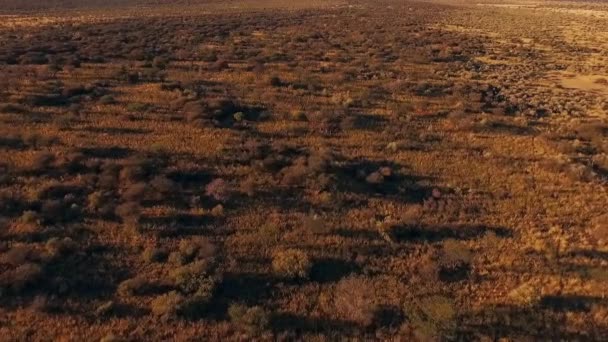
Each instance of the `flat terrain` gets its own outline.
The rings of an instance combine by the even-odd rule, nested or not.
[[[575,1],[298,1],[276,0],[234,1],[70,1],[0,1],[0,339],[13,341],[294,340],[384,340],[407,341],[464,340],[608,340],[608,3]]]

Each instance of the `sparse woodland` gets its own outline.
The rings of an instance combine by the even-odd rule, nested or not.
[[[423,341],[567,340],[608,340],[608,8],[601,2],[553,2],[540,5],[510,5],[395,1],[232,1],[32,2],[0,0],[0,107],[0,339],[9,341],[40,340],[94,341],[215,340],[305,341],[364,340]]]

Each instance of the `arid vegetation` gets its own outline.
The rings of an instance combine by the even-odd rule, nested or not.
[[[333,1],[310,2],[273,0],[237,1],[30,1],[0,0],[0,167],[0,332],[5,340],[346,340],[607,340],[608,331],[608,6],[600,2],[498,2]]]

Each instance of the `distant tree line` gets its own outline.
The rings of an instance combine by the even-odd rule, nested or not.
[[[198,4],[216,2],[216,0],[26,0],[0,0],[0,12],[37,10],[60,9],[83,8],[111,7],[116,6],[151,5],[193,4]]]

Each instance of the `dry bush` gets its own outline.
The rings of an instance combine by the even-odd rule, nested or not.
[[[105,105],[117,104],[115,103],[117,102],[116,100],[113,96],[109,95],[105,95],[100,98],[99,99],[99,103]]]
[[[323,188],[328,185],[327,182],[323,182],[321,176],[329,171],[331,165],[335,157],[332,151],[328,149],[323,148],[311,151],[307,157],[303,156],[295,159],[290,166],[286,167],[281,170],[282,179],[282,183],[289,185],[299,185],[309,179],[314,180],[314,186],[318,188]]]
[[[120,205],[115,208],[115,215],[121,219],[123,223],[131,225],[132,224],[138,224],[141,217],[141,207],[138,203],[134,202],[127,202]]]
[[[304,231],[309,232],[320,235],[324,234],[328,234],[330,231],[330,227],[326,223],[324,219],[316,215],[306,215],[302,220],[302,227]]]
[[[117,188],[119,183],[119,174],[121,170],[119,165],[112,163],[105,163],[100,166],[101,172],[98,179],[97,186],[99,188],[102,190],[112,190]]]
[[[188,102],[183,106],[182,111],[184,113],[186,121],[197,124],[203,126],[207,121],[211,119],[210,111],[204,103],[198,102]]]
[[[248,307],[240,304],[232,304],[228,309],[228,315],[232,323],[244,330],[251,333],[258,333],[264,331],[267,327],[270,320],[270,316],[266,310],[259,306]]]
[[[311,131],[319,134],[329,136],[338,134],[341,130],[341,123],[343,116],[339,111],[316,111],[307,114],[307,119],[309,127]]]
[[[306,253],[302,251],[294,249],[288,249],[286,250],[280,250],[273,253],[272,264],[272,268],[278,275],[290,278],[308,278],[312,265],[311,261]]]
[[[169,320],[177,318],[183,311],[186,300],[182,295],[175,291],[172,291],[166,294],[161,295],[152,300],[151,305],[151,312],[156,316],[164,320]]]
[[[5,113],[22,114],[26,114],[29,112],[27,108],[21,105],[12,103],[0,103],[0,113]]]
[[[54,154],[47,152],[43,152],[36,154],[33,158],[30,163],[30,170],[34,172],[43,172],[47,171],[52,167],[54,162],[56,158]]]
[[[14,216],[18,215],[23,212],[24,209],[26,209],[24,203],[21,193],[14,191],[4,189],[0,191],[0,210],[3,215],[10,216]]]
[[[113,301],[107,301],[95,308],[95,315],[103,317],[104,316],[108,316],[113,313],[117,310],[117,306],[115,302]]]
[[[591,232],[590,230],[591,235],[595,240],[596,242],[600,244],[604,243],[608,243],[608,214],[604,214],[593,219],[591,223]]]
[[[43,274],[43,270],[41,266],[35,263],[25,263],[10,270],[8,270],[0,274],[0,289],[12,291],[16,293],[20,293],[29,286],[37,283],[41,278]]]
[[[575,131],[578,137],[588,141],[594,141],[599,140],[605,137],[608,133],[608,126],[602,123],[596,122],[594,123],[590,123],[582,124],[575,128]]]
[[[157,199],[162,199],[168,197],[172,197],[179,193],[179,188],[177,184],[165,176],[160,175],[153,178],[150,183],[151,188],[157,192]]]
[[[376,302],[375,291],[373,286],[373,282],[369,279],[361,276],[350,276],[339,281],[336,285],[334,295],[334,304],[337,315],[343,319],[357,323],[365,327],[373,325],[378,306]]]
[[[39,256],[35,249],[29,246],[25,245],[18,245],[11,248],[5,253],[0,256],[0,263],[9,265],[15,267],[19,266],[28,262],[32,262],[38,260]]]
[[[36,312],[51,313],[57,312],[60,308],[60,305],[57,299],[43,295],[37,295],[32,301],[30,305],[30,309]]]
[[[123,168],[120,170],[120,174],[119,176],[120,180],[126,183],[132,183],[143,182],[147,180],[156,170],[156,161],[152,158],[148,158],[144,156],[138,156],[127,159],[123,164]]]
[[[78,249],[78,244],[70,238],[66,237],[62,239],[55,237],[53,237],[46,242],[45,247],[46,251],[50,254],[51,257],[55,257],[64,256],[68,254],[72,253]]]
[[[124,188],[121,194],[122,199],[126,202],[140,202],[145,199],[148,192],[148,187],[146,183],[140,182],[141,183],[130,184],[128,187]]]
[[[145,248],[143,252],[142,253],[142,259],[147,262],[152,263],[156,263],[163,262],[168,259],[167,258],[167,251],[164,249],[150,246],[150,247]]]
[[[113,216],[115,212],[116,206],[114,199],[113,193],[106,191],[96,191],[91,193],[87,197],[87,209],[90,213],[97,214],[104,218],[109,218]]]
[[[439,264],[443,267],[450,268],[454,268],[470,264],[472,259],[472,255],[469,249],[461,242],[453,239],[448,240],[444,241],[440,255]]]
[[[435,340],[439,339],[443,336],[450,336],[455,328],[457,311],[453,299],[438,295],[429,296],[421,298],[415,305],[406,307],[406,314],[408,315],[410,323],[413,327],[415,337],[420,340]]]
[[[141,295],[145,293],[149,286],[148,282],[143,276],[139,276],[134,278],[128,279],[120,283],[117,289],[118,294],[123,297],[128,297],[132,296]]]
[[[44,222],[48,223],[65,222],[69,222],[73,220],[78,217],[80,213],[77,207],[68,205],[70,204],[65,201],[59,200],[54,200],[50,199],[43,202],[40,210],[40,214]]]
[[[220,178],[215,179],[205,186],[205,195],[214,200],[218,202],[225,202],[229,200],[231,195],[231,189],[227,182]]]
[[[535,284],[527,283],[523,283],[508,293],[508,298],[517,305],[522,306],[533,306],[539,302],[541,298],[540,292],[538,288]]]
[[[217,250],[214,244],[210,242],[207,238],[201,237],[194,237],[196,238],[186,239],[180,241],[179,248],[179,252],[184,258],[188,262],[195,260],[201,260],[210,259],[214,257]]]
[[[193,317],[199,316],[203,311],[213,296],[217,284],[219,280],[217,275],[212,274],[212,266],[209,260],[199,260],[175,269],[171,272],[170,276],[173,280],[175,286],[181,294],[185,296],[186,300],[183,307],[183,314]]]

